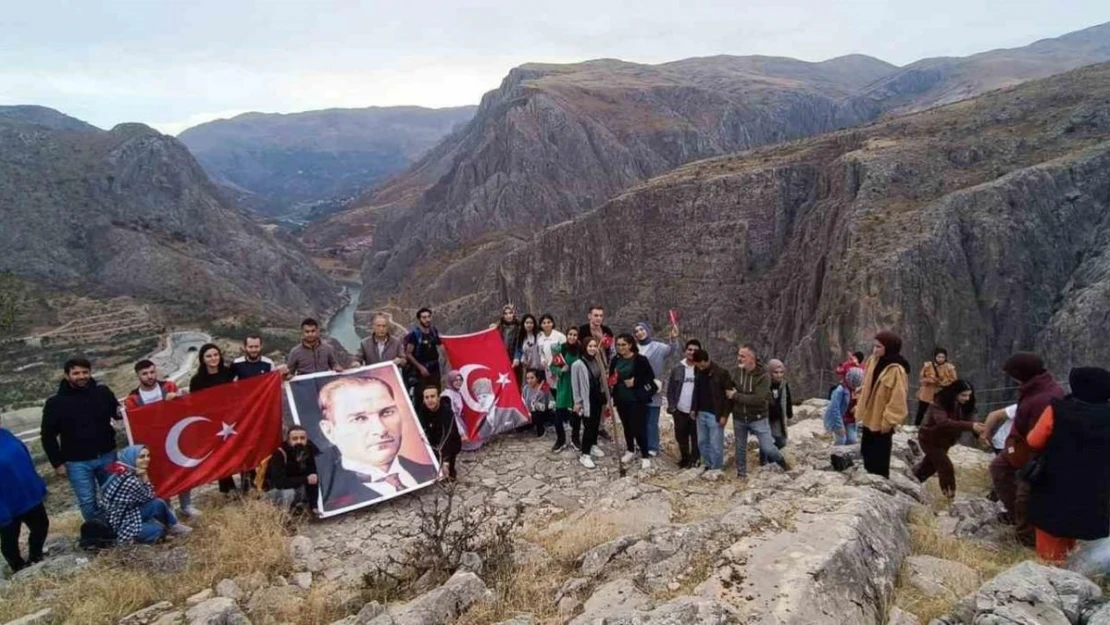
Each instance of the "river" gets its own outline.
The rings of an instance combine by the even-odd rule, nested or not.
[[[349,303],[337,312],[329,321],[327,329],[329,335],[337,340],[348,352],[355,353],[359,346],[361,339],[355,328],[354,316],[358,305],[361,289],[357,287],[345,287],[345,292],[350,298]]]

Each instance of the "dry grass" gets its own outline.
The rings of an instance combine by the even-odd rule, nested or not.
[[[568,576],[569,569],[556,567],[543,563],[526,565],[502,567],[493,580],[485,580],[494,588],[495,596],[493,601],[474,605],[456,620],[459,625],[487,625],[501,622],[522,613],[531,613],[539,623],[557,620],[558,614],[554,598]]]
[[[574,565],[580,555],[591,549],[616,538],[621,534],[620,529],[611,523],[602,522],[591,524],[576,524],[562,531],[545,533],[541,535],[536,535],[526,538],[545,549],[555,562],[564,567],[570,567]]]
[[[129,613],[162,600],[177,602],[221,580],[258,571],[270,576],[290,573],[291,562],[285,548],[285,516],[280,510],[258,500],[220,506],[214,503],[205,507],[205,516],[198,520],[193,535],[154,547],[137,547],[106,552],[94,558],[90,565],[68,578],[37,577],[30,581],[14,585],[11,592],[0,605],[0,622],[6,622],[48,606],[54,609],[52,621],[74,625],[110,623]],[[180,570],[160,571],[159,561],[172,547],[183,546],[189,558]]]

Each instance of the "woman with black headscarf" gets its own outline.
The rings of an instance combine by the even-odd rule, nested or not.
[[[957,379],[936,394],[929,406],[926,422],[919,431],[918,439],[925,456],[914,469],[914,476],[923,483],[933,475],[938,475],[942,494],[951,501],[955,498],[956,486],[954,467],[948,456],[949,449],[957,443],[964,432],[973,432],[977,435],[984,431],[983,424],[975,422],[975,398],[973,386],[965,380]]]
[[[861,451],[865,468],[870,473],[889,478],[889,471],[894,429],[905,421],[908,414],[907,394],[910,365],[901,355],[902,340],[892,332],[882,331],[875,336],[872,354],[866,362],[864,380],[856,408],[856,422],[862,426]]]
[[[954,382],[957,378],[957,372],[954,365],[949,361],[946,349],[939,347],[934,349],[933,360],[924,363],[919,380],[920,387],[917,394],[918,404],[918,410],[914,421],[914,425],[920,426],[937,393]]]

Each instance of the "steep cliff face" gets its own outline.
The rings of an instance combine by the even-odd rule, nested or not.
[[[935,344],[947,346],[964,374],[979,383],[1000,382],[1000,362],[1017,348],[1043,351],[1055,369],[1110,360],[1110,347],[1097,338],[1110,329],[1110,124],[1110,64],[1104,64],[855,131],[844,131],[794,144],[694,163],[638,186],[589,214],[547,230],[467,286],[475,290],[464,307],[448,311],[459,325],[474,326],[500,301],[514,301],[527,310],[552,312],[563,320],[580,321],[589,302],[605,304],[615,327],[629,328],[639,318],[664,323],[668,307],[680,310],[685,332],[709,339],[717,357],[730,363],[736,342],[751,341],[792,364],[796,377],[817,392],[833,382],[822,375],[847,349],[866,348],[877,328],[892,328],[903,335],[915,372]]]
[[[373,107],[361,109],[334,109],[287,114],[246,113],[230,119],[213,121],[186,130],[178,137],[193,153],[213,178],[250,192],[248,207],[266,214],[282,213],[298,206],[339,198],[350,198],[406,167],[434,146],[457,125],[467,122],[473,115],[475,106],[438,109],[415,107]]]
[[[652,66],[604,60],[566,66],[531,64],[512,70],[499,89],[486,95],[473,121],[412,170],[424,181],[429,173],[445,172],[419,196],[397,191],[404,183],[389,185],[339,220],[348,239],[367,235],[350,226],[360,223],[373,228],[373,246],[364,271],[365,301],[370,302],[387,291],[408,300],[424,289],[405,290],[414,270],[424,279],[466,259],[476,246],[528,239],[542,228],[586,212],[635,183],[691,161],[764,144],[790,140],[860,123],[875,116],[876,111],[845,102],[861,82],[894,70],[893,66],[859,56],[819,64],[765,57],[716,57]],[[463,296],[467,292],[459,289],[448,295]]]
[[[337,288],[300,252],[293,241],[280,240],[218,200],[215,188],[183,145],[140,124],[123,124],[109,131],[71,125],[46,124],[0,115],[0,265],[22,278],[54,288],[98,296],[130,295],[166,306],[178,314],[209,318],[225,313],[248,313],[290,320],[310,312],[324,313],[337,305]]]

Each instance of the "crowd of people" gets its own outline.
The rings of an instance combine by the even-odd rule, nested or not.
[[[657,339],[649,322],[634,323],[630,332],[616,333],[606,325],[602,306],[590,307],[586,323],[559,330],[552,315],[517,317],[515,307],[506,305],[495,323],[520,386],[536,437],[554,432],[553,454],[572,449],[583,467],[591,470],[605,453],[597,444],[619,426],[623,436],[622,464],[649,468],[660,452],[660,411],[671,416],[680,469],[701,467],[703,477],[716,480],[725,469],[725,428],[732,419],[735,475],[746,478],[748,439],[757,440],[760,463],[792,469],[784,452],[794,402],[782,360],[763,359],[753,344],[739,345],[733,362],[715,362],[697,338],[685,340],[679,360],[667,370],[668,359],[677,353],[682,334],[673,315],[666,339]],[[936,474],[944,497],[956,497],[956,472],[947,454],[968,432],[997,454],[990,470],[995,494],[1006,510],[999,518],[1015,525],[1017,537],[1047,559],[1059,559],[1074,547],[1074,541],[1105,537],[1110,530],[1110,372],[1097,367],[1072,370],[1068,396],[1036,354],[1018,353],[1006,361],[1003,371],[1019,384],[1016,403],[979,419],[974,385],[959,376],[945,349],[938,348],[920,371],[916,423],[921,459],[912,472],[922,483]],[[93,378],[90,361],[77,356],[65,363],[58,391],[43,406],[42,446],[54,471],[68,479],[84,519],[107,524],[117,540],[147,543],[190,531],[167,502],[157,497],[148,477],[149,452],[137,444],[117,453],[114,423],[122,417],[114,393]],[[901,354],[903,341],[890,331],[876,333],[870,355],[852,351],[836,369],[840,382],[831,390],[823,421],[835,446],[859,444],[865,471],[889,478],[894,433],[908,418],[911,366]],[[454,368],[441,375],[440,337],[430,309],[422,308],[403,339],[390,334],[390,318],[377,314],[353,357],[353,366],[391,362],[400,367],[426,437],[442,463],[442,479],[457,480],[457,454],[479,448],[485,438],[471,438],[462,418],[462,376]],[[5,485],[0,503],[4,558],[16,570],[39,559],[49,523],[43,502],[47,490],[21,441],[0,428],[0,473]],[[301,325],[301,338],[280,367],[264,355],[260,336],[245,336],[241,355],[230,362],[213,343],[202,346],[189,393],[278,370],[288,376],[344,369],[336,350],[321,338],[319,322],[307,318]],[[315,461],[320,452],[302,427],[289,427],[282,445],[256,470],[219,480],[219,491],[229,495],[254,489],[281,506],[308,511],[316,505],[319,484]],[[134,366],[138,385],[123,400],[127,409],[175,399],[185,391],[158,377],[154,363],[144,359]],[[190,492],[179,494],[180,517],[198,517]],[[17,545],[22,524],[30,529],[29,556],[23,560]]]

